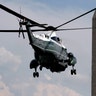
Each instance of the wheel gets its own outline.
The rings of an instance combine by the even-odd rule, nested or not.
[[[73,70],[71,70],[71,75],[73,75]]]
[[[33,75],[34,79],[36,76],[39,77],[39,73],[38,72],[34,72]]]
[[[74,69],[74,73],[76,76],[76,69]]]
[[[36,77],[36,73],[34,71],[33,75],[34,79]]]
[[[71,71],[71,75],[74,75],[72,74],[76,75],[76,69],[72,69]]]
[[[36,71],[36,76],[39,77],[39,73],[37,72]]]

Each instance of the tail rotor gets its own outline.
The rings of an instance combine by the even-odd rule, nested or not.
[[[22,27],[23,23],[23,20],[17,18],[17,19],[19,23],[19,33],[18,37],[20,37],[21,32],[24,40],[25,38],[25,36],[23,30],[23,25]],[[21,6],[20,8],[20,15],[21,13]]]
[[[22,25],[23,21],[21,19],[17,21],[19,21],[19,33],[18,37],[20,37],[21,32],[23,36],[23,39],[25,39],[25,36],[23,30],[23,26]]]

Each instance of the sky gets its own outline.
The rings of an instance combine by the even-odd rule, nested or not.
[[[70,73],[71,67],[67,68],[65,72],[57,73],[52,73],[48,70],[44,68],[43,68],[42,72],[38,70],[40,74],[40,78],[33,78],[33,74],[34,70],[30,70],[29,67],[30,61],[35,58],[34,57],[34,51],[29,44],[29,40],[28,39],[27,34],[25,34],[26,38],[24,40],[21,35],[21,38],[18,38],[18,34],[16,33],[0,33],[0,96],[52,96],[91,96],[91,61],[92,55],[91,57],[92,51],[92,30],[80,30],[76,31],[66,31],[56,32],[59,37],[62,38],[63,43],[66,47],[68,51],[69,52],[73,52],[77,59],[77,63],[75,68],[77,69],[77,75],[72,77]],[[6,6],[19,13],[20,13],[20,6],[21,8],[21,14],[39,23],[51,25],[55,26],[55,27],[74,18],[75,17],[80,15],[87,11],[88,11],[96,7],[96,0],[0,0],[0,3]],[[19,29],[19,25],[18,22],[17,17],[14,16],[0,9],[0,29]],[[93,12],[89,14],[60,28],[65,28],[84,27],[91,27],[92,25],[92,17],[94,12]],[[35,34],[39,34],[41,33],[37,33]]]

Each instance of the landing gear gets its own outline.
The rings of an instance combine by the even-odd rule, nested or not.
[[[37,68],[35,68],[35,72],[33,72],[33,77],[36,78],[34,77],[39,77],[39,72],[37,72]]]
[[[74,66],[71,71],[71,75],[74,75],[72,74],[76,75],[76,69],[74,69]]]
[[[33,75],[34,79],[36,76],[39,77],[39,73],[38,72],[34,72]]]
[[[40,71],[42,71],[42,66],[39,67]]]
[[[36,78],[34,77],[39,77],[39,73],[37,72],[37,68],[39,65],[37,61],[38,60],[32,60],[30,64],[30,69],[34,68],[35,70],[35,72],[33,72],[33,77]]]

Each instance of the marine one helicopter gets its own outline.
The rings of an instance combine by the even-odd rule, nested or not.
[[[39,77],[39,73],[37,71],[38,66],[41,71],[44,66],[47,70],[48,69],[52,72],[58,72],[65,71],[65,70],[68,66],[72,66],[71,75],[76,75],[76,69],[74,69],[75,64],[77,63],[77,59],[76,58],[73,54],[74,53],[68,52],[67,53],[67,48],[62,44],[62,40],[57,36],[56,35],[55,31],[67,30],[69,29],[58,29],[58,28],[75,20],[95,10],[96,10],[96,8],[89,11],[73,19],[58,26],[57,27],[49,26],[46,24],[40,24],[20,14],[8,8],[3,5],[0,4],[0,8],[17,17],[20,18],[19,23],[20,27],[19,30],[0,30],[0,32],[17,32],[19,33],[19,37],[20,37],[20,33],[22,33],[23,37],[24,38],[25,38],[24,33],[25,32],[27,32],[30,44],[34,50],[34,55],[35,59],[30,62],[30,69],[35,69],[35,72],[33,73],[33,77]],[[38,31],[51,31],[51,33],[49,34],[42,34],[38,35],[33,33],[33,32],[37,32]],[[31,30],[33,29],[30,29],[34,27],[39,27],[41,28],[37,29]],[[24,31],[22,26],[25,26],[26,30],[25,29]],[[73,29],[71,30],[75,30],[77,29]],[[79,29],[81,28],[76,28]],[[82,29],[84,29],[83,27]]]

